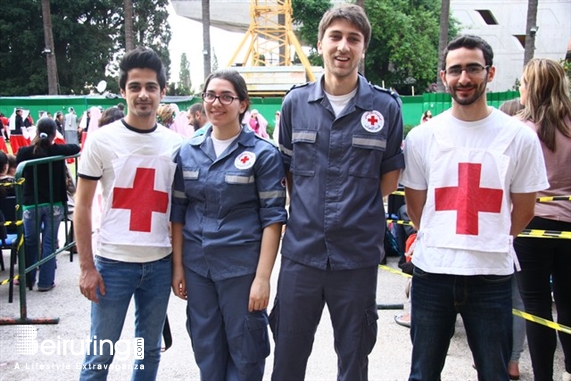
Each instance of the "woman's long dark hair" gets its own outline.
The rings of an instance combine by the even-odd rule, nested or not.
[[[49,151],[50,151],[53,140],[56,134],[56,124],[54,120],[48,117],[44,117],[39,119],[36,127],[36,136],[31,144],[34,146],[33,153],[36,156],[47,156]]]

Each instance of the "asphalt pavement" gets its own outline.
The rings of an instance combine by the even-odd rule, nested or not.
[[[90,303],[80,294],[78,286],[79,271],[77,255],[72,263],[68,253],[58,256],[56,279],[57,287],[48,292],[30,291],[26,293],[28,318],[59,318],[59,324],[0,325],[0,380],[66,381],[77,380],[83,356],[81,345],[88,341],[90,321]],[[404,310],[379,309],[377,344],[369,357],[369,379],[373,381],[407,380],[409,374],[411,346],[408,328],[397,325],[393,318]],[[191,344],[185,328],[185,302],[172,296],[168,310],[173,338],[173,346],[163,354],[157,380],[200,380],[199,371],[194,361]],[[333,335],[329,315],[325,308],[316,336],[313,349],[307,368],[306,381],[335,380],[337,376],[336,355],[333,346]],[[465,330],[459,317],[442,375],[442,380],[477,380],[470,351],[467,344]],[[397,258],[391,257],[387,266],[397,271],[379,270],[379,276],[377,301],[381,306],[404,304],[405,312],[409,307],[404,291],[408,279],[401,275],[397,266]],[[127,350],[117,355],[109,375],[109,380],[129,380],[134,352]],[[8,286],[4,285],[0,287],[0,318],[20,318],[21,312],[17,291],[14,303],[8,303]],[[527,344],[520,363],[521,380],[533,380]],[[133,337],[133,307],[131,305],[121,339],[128,343]],[[563,368],[562,350],[557,348],[554,379],[559,381]],[[267,359],[264,380],[270,380],[273,361],[273,352]],[[272,291],[275,292],[279,263],[279,256],[272,277]],[[38,352],[32,355],[28,345],[30,341],[38,343]],[[0,280],[6,279],[9,275],[7,270],[0,273]],[[9,251],[4,251],[4,262],[8,263]]]

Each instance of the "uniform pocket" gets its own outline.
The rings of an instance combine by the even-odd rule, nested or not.
[[[315,176],[316,154],[316,147],[317,131],[311,130],[294,130],[292,138],[293,150],[293,154],[291,166],[291,170],[293,174],[303,176]]]
[[[381,164],[386,145],[386,140],[379,135],[367,134],[354,134],[352,138],[349,175],[351,176],[380,179],[381,173]]]
[[[246,363],[254,363],[264,359],[270,354],[270,348],[269,337],[267,328],[268,324],[268,319],[266,311],[257,311],[246,315],[244,322],[244,329],[242,341],[242,361]]]
[[[377,306],[373,305],[365,310],[365,315],[363,321],[363,325],[361,343],[361,351],[363,356],[370,354],[373,349],[377,339],[377,321],[378,319]]]

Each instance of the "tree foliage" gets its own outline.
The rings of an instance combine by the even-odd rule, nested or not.
[[[372,26],[372,37],[365,56],[365,70],[367,78],[373,83],[395,88],[400,94],[410,94],[413,85],[417,92],[422,92],[437,79],[437,74],[440,4],[440,0],[388,0],[378,1],[364,0],[365,9]],[[295,25],[303,25],[297,32],[303,44],[311,44],[312,50],[309,58],[313,65],[323,63],[316,57],[318,25],[322,15],[330,7],[329,0],[293,0],[294,21]],[[455,36],[458,30],[457,23],[451,19],[448,35]]]
[[[55,57],[57,61],[59,94],[87,94],[93,85],[104,79],[110,84],[109,90],[118,92],[114,76],[117,67],[113,65],[113,60],[125,52],[123,0],[50,0]],[[0,74],[0,94],[6,96],[48,94],[48,85],[46,67],[46,57],[41,54],[44,48],[44,35],[40,0],[19,0],[4,7],[0,13]],[[135,44],[150,46],[158,52],[168,69],[170,62],[168,47],[171,36],[170,27],[166,21],[168,0],[133,0],[134,10]]]

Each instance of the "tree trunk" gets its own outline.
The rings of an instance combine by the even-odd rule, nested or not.
[[[448,43],[449,22],[450,4],[450,0],[442,0],[440,20],[440,30],[439,35],[438,56],[437,79],[437,92],[444,92],[445,90],[444,85],[441,78],[439,74],[445,64],[443,60],[442,53],[446,47]]]
[[[125,44],[125,48],[126,52],[135,49],[134,42],[134,25],[133,27],[134,17],[133,4],[132,0],[124,0],[124,10]]]
[[[57,87],[58,83],[57,76],[57,66],[55,52],[55,47],[53,38],[50,2],[49,0],[41,0],[44,35],[45,47],[43,53],[45,54],[47,63],[48,91],[48,95],[58,95],[58,91]]]
[[[202,14],[203,36],[203,56],[204,78],[204,82],[209,75],[210,75],[211,71],[211,52],[210,29],[210,0],[202,0]]]
[[[535,39],[537,31],[537,24],[536,22],[537,18],[538,0],[528,0],[527,21],[526,30],[525,47],[524,56],[524,60],[523,64],[525,65],[532,59],[534,55],[535,45]]]
[[[365,75],[365,58],[362,58],[359,64],[359,72],[364,75]],[[361,8],[365,9],[364,2],[364,0],[357,0],[356,3],[356,5],[360,6]]]

